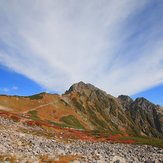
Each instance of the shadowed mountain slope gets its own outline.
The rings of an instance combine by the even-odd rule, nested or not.
[[[118,98],[121,102],[126,113],[130,118],[143,134],[150,136],[162,136],[163,131],[161,119],[160,119],[161,117],[158,112],[160,108],[159,106],[155,105],[146,99],[144,98],[137,98],[134,102],[130,97],[126,96],[119,96]]]

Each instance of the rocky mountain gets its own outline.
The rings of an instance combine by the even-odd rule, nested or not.
[[[137,98],[134,102],[130,97],[126,96],[119,96],[118,98],[121,102],[126,113],[134,123],[139,129],[140,132],[141,130],[141,134],[144,134],[150,136],[159,136],[161,137],[163,133],[162,123],[158,112],[159,106],[155,105],[144,98]]]
[[[122,95],[116,98],[90,84],[86,84],[82,81],[71,86],[64,94],[60,95],[54,94],[42,93],[35,95],[26,97],[16,96],[0,96],[0,110],[7,111],[15,114],[24,118],[30,118],[35,121],[41,121],[55,125],[55,126],[78,129],[78,130],[95,131],[104,131],[109,134],[125,132],[130,135],[142,136],[159,137],[163,137],[163,131],[162,114],[159,106],[153,104],[147,100],[143,98],[138,98],[134,100],[127,96]]]
[[[16,96],[0,95],[0,162],[66,162],[79,162],[83,163],[88,162],[109,162],[113,163],[118,162],[124,163],[125,162],[159,162],[159,163],[163,162],[163,108],[150,102],[143,98],[138,98],[134,100],[127,96],[122,95],[117,98],[112,96],[90,84],[80,82],[73,85],[62,95],[50,94],[44,92],[30,96]]]
[[[68,104],[72,107],[80,114],[86,119],[87,123],[89,123],[89,127],[93,129],[114,131],[115,130],[119,130],[122,128],[126,128],[130,129],[131,124],[124,112],[121,105],[116,98],[97,88],[90,84],[86,84],[82,82],[78,82],[80,83],[75,84],[72,86],[70,88],[64,95],[63,93],[63,99],[68,102]]]

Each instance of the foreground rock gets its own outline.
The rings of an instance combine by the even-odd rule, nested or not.
[[[19,162],[23,163],[27,162],[46,162],[54,160],[59,160],[62,158],[72,158],[67,161],[86,163],[88,162],[95,163],[108,163],[115,162],[125,163],[133,162],[137,163],[146,162],[163,162],[163,149],[145,145],[141,146],[137,145],[115,144],[104,142],[88,142],[75,140],[73,141],[67,142],[52,138],[50,138],[40,135],[34,134],[34,131],[45,132],[42,128],[37,127],[31,128],[27,126],[20,124],[14,122],[14,121],[0,117],[0,150],[1,160],[3,161],[8,160],[12,160],[8,162]]]

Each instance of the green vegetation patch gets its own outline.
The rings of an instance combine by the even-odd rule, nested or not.
[[[98,130],[109,129],[109,128],[106,122],[101,119],[99,119],[91,107],[90,109],[89,107],[88,111],[88,115],[89,113],[91,123],[95,126],[96,126],[96,127]]]
[[[91,130],[90,134],[95,137],[97,138],[102,137],[106,137],[106,138],[110,135],[110,131],[108,130]]]
[[[119,139],[124,140],[134,140],[135,142],[135,144],[146,145],[151,145],[157,147],[163,148],[163,139],[154,138],[143,136],[139,137],[122,137]]]
[[[123,131],[119,130],[120,129],[116,129],[110,132],[111,135],[123,134]]]
[[[55,126],[62,127],[62,128],[66,127],[70,127],[70,126],[62,123],[58,123],[50,120],[47,120],[47,122]]]
[[[97,137],[102,137],[109,138],[107,137],[115,135],[119,134],[123,134],[123,132],[117,129],[112,131],[110,130],[93,130],[91,131],[91,135]]]
[[[27,112],[30,114],[31,114],[31,119],[34,120],[40,120],[40,119],[37,115],[37,111],[36,110],[32,110],[32,111]]]
[[[67,115],[69,116],[64,116],[60,118],[60,121],[64,122],[65,124],[73,128],[80,129],[84,129],[83,125],[79,122],[77,118],[72,115]]]
[[[35,100],[42,99],[43,98],[43,94],[45,93],[39,93],[41,94],[37,94],[30,96],[28,96],[26,97],[32,99],[30,100],[34,100],[37,99]]]

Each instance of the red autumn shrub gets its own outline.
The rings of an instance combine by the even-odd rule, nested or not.
[[[122,143],[129,144],[134,144],[136,142],[133,140],[123,140]]]
[[[33,121],[26,121],[25,124],[29,126],[34,126],[35,124],[35,122]]]
[[[21,118],[15,115],[11,115],[10,118],[16,122],[20,122]]]

